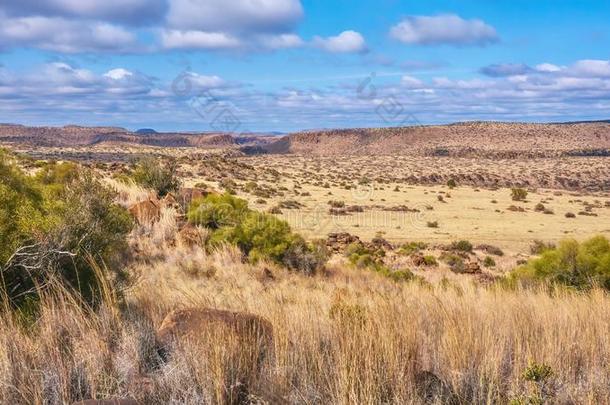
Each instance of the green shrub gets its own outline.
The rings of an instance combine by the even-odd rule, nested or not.
[[[221,195],[212,194],[200,199],[195,200],[190,206],[187,215],[188,221],[193,224],[208,227],[213,231],[208,242],[212,245],[224,243],[234,244],[248,257],[251,262],[256,262],[262,259],[269,259],[285,265],[289,268],[309,274],[315,273],[326,261],[328,257],[325,247],[318,243],[308,243],[298,234],[293,233],[288,223],[272,215],[255,211],[249,209],[246,201],[226,193]]]
[[[58,164],[54,163],[45,164],[36,176],[27,176],[4,154],[0,159],[0,251],[0,268],[2,272],[3,282],[0,292],[11,304],[18,306],[36,299],[38,290],[45,287],[51,279],[64,283],[80,293],[86,302],[93,303],[101,291],[95,263],[104,263],[103,267],[121,276],[120,264],[127,254],[126,236],[132,226],[132,220],[128,212],[114,203],[114,193],[100,182],[90,171],[71,163]]]
[[[424,264],[427,266],[438,266],[438,263],[435,257],[431,255],[425,255],[424,258]]]
[[[512,200],[517,201],[524,201],[527,197],[528,193],[526,189],[520,188],[512,188],[511,191],[511,196]]]
[[[451,249],[454,250],[465,252],[472,252],[473,248],[473,246],[469,241],[465,240],[459,240],[461,241],[456,241],[451,244]]]
[[[456,181],[453,179],[449,179],[447,182],[447,186],[452,189],[456,187],[457,185]]]
[[[191,204],[187,213],[187,217],[189,222],[195,225],[199,225],[213,229],[218,229],[222,227],[235,226],[241,223],[250,211],[248,207],[247,201],[235,197],[228,193],[222,194],[209,194],[208,196],[194,200]]]
[[[397,251],[398,254],[405,255],[411,255],[411,254],[427,248],[427,244],[423,242],[419,242],[415,241],[416,242],[409,242],[402,245],[400,247]]]
[[[496,265],[496,263],[494,259],[490,256],[486,256],[483,262],[483,265],[486,267],[495,267]]]
[[[155,190],[159,196],[163,196],[170,192],[177,190],[181,186],[176,174],[177,166],[176,161],[171,161],[164,165],[160,160],[152,157],[145,157],[138,160],[133,171],[132,176],[135,183],[147,188]]]
[[[557,248],[551,248],[544,250],[539,258],[529,260],[526,264],[514,270],[510,275],[513,280],[526,284],[541,282],[555,283],[572,287],[582,290],[586,290],[597,285],[610,291],[610,243],[604,236],[596,236],[582,243],[570,239],[562,241]]]

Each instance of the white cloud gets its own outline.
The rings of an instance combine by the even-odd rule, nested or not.
[[[421,89],[424,85],[422,81],[412,76],[411,76],[406,75],[401,78],[401,84],[405,87],[411,89]]]
[[[161,36],[162,47],[169,49],[177,49],[181,48],[192,49],[230,49],[239,47],[243,44],[238,38],[226,33],[218,32],[190,31],[168,30],[163,30]]]
[[[339,35],[325,38],[319,37],[314,38],[313,43],[316,46],[328,52],[335,53],[360,53],[366,51],[366,44],[364,38],[360,33],[350,30],[341,32]]]
[[[276,35],[263,35],[258,38],[258,42],[265,48],[272,49],[280,49],[297,48],[303,46],[304,42],[298,35],[294,34],[280,34]]]
[[[604,60],[580,60],[573,65],[571,69],[575,74],[592,77],[610,77],[610,61]]]
[[[125,69],[121,68],[117,68],[109,71],[104,74],[103,76],[114,80],[119,80],[127,78],[133,76],[133,73]]]
[[[118,26],[106,23],[71,20],[59,17],[10,17],[0,14],[0,45],[13,46],[31,46],[43,49],[67,53],[107,51],[122,52],[136,47],[136,38],[132,33]]]
[[[560,67],[556,65],[548,63],[544,63],[536,65],[536,70],[540,72],[546,72],[548,73],[561,71]]]
[[[303,9],[300,0],[171,0],[167,20],[170,27],[175,29],[184,30],[235,32],[287,32],[303,17]]]
[[[481,46],[497,42],[499,39],[495,29],[481,20],[477,19],[466,20],[456,15],[441,15],[437,16],[411,16],[406,18],[398,24],[392,27],[390,31],[390,36],[406,44],[431,45],[446,44],[459,46],[474,45]]]
[[[64,17],[77,17],[89,19],[113,21],[136,24],[160,20],[167,5],[167,0],[52,0],[3,0],[1,7],[14,16],[26,16],[30,15]]]

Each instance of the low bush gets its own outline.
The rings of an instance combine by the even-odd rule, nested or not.
[[[511,273],[512,280],[525,284],[540,282],[545,282],[564,285],[581,290],[586,290],[598,285],[610,291],[610,244],[607,238],[601,236],[597,236],[581,243],[571,239],[562,241],[556,248],[549,248],[544,250],[539,258],[532,259]]]
[[[424,264],[427,266],[438,266],[438,263],[435,257],[431,255],[426,255],[422,258],[424,259]]]
[[[147,188],[155,190],[159,196],[164,196],[170,192],[175,191],[180,187],[180,183],[176,174],[177,164],[173,160],[165,164],[158,159],[151,157],[145,157],[138,160],[132,173],[132,177],[135,183]]]
[[[525,201],[525,198],[526,200],[528,194],[527,190],[526,190],[522,188],[512,188],[511,191],[511,196],[512,200],[517,201]]]
[[[537,255],[541,254],[545,251],[548,250],[555,249],[555,245],[552,243],[548,242],[544,242],[540,240],[534,240],[530,246],[530,250],[531,254]]]
[[[249,209],[246,201],[226,193],[221,195],[212,194],[200,199],[195,200],[190,206],[187,215],[188,221],[193,224],[203,226],[212,230],[209,242],[212,246],[224,243],[234,244],[246,255],[251,262],[257,262],[262,259],[268,259],[285,265],[289,268],[313,275],[326,261],[329,255],[320,243],[307,243],[300,235],[293,233],[288,223],[272,215],[255,211]]]
[[[452,251],[453,250],[464,252],[472,252],[473,248],[473,244],[466,240],[460,240],[452,243],[450,247]]]
[[[415,241],[413,242],[409,242],[402,245],[401,245],[397,251],[398,254],[405,255],[411,255],[411,254],[427,248],[429,246],[424,242],[419,242]]]

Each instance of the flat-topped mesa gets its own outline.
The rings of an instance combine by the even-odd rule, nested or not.
[[[494,122],[468,122],[445,125],[378,128],[338,129],[296,132],[266,146],[268,153],[290,153],[306,155],[399,155],[512,158],[519,157],[553,157],[565,155],[602,156],[610,156],[610,123],[602,122],[555,124],[507,123]]]
[[[232,135],[225,133],[142,133],[132,132],[126,129],[118,127],[88,127],[73,125],[61,127],[32,127],[8,124],[0,126],[0,142],[4,142],[16,144],[25,144],[37,146],[59,147],[86,146],[104,143],[124,143],[154,146],[177,147],[230,147],[237,143]]]

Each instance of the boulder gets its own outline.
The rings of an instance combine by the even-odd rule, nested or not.
[[[144,201],[139,202],[129,207],[129,211],[139,225],[155,222],[159,220],[161,211],[161,206],[158,200],[153,199],[149,199]]]
[[[273,352],[273,328],[270,322],[260,316],[248,313],[206,308],[190,308],[170,312],[163,321],[157,332],[157,343],[162,351],[162,355],[172,348],[173,344],[178,343],[183,345],[188,344],[206,344],[208,339],[221,333],[228,333],[238,340],[244,349],[249,348],[251,352],[256,352],[258,367],[262,366],[263,361]]]
[[[173,193],[170,192],[163,197],[161,201],[161,205],[164,207],[177,209],[181,208],[176,197]]]
[[[204,197],[210,194],[210,192],[204,189],[198,188],[188,188],[184,187],[179,189],[176,197],[177,201],[182,207],[186,208],[195,199]]]
[[[467,263],[466,264],[463,272],[469,274],[474,274],[481,273],[481,269],[479,264],[476,262],[472,261]]]

